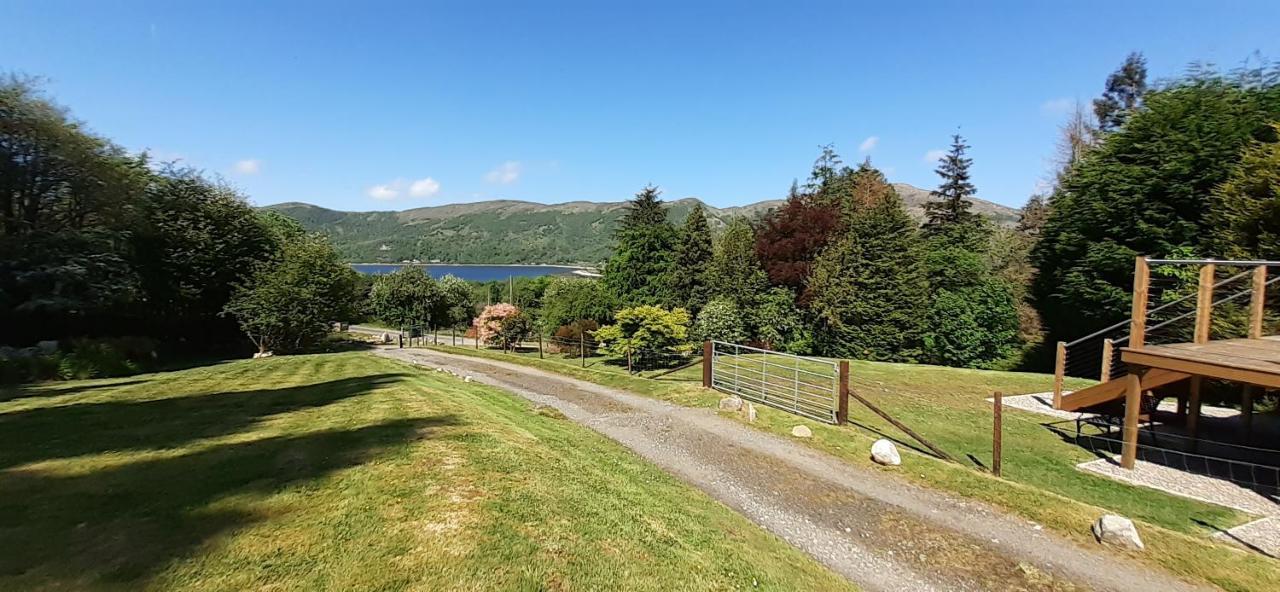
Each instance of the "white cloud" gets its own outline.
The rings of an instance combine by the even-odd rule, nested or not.
[[[878,136],[869,136],[859,146],[859,151],[864,153],[872,151],[878,144],[880,140]]]
[[[366,190],[366,195],[374,199],[386,201],[396,199],[400,195],[403,184],[403,180],[397,180],[390,183],[376,185],[372,186]]]
[[[428,198],[438,194],[441,188],[441,184],[430,176],[410,182],[400,177],[387,183],[374,185],[368,188],[365,193],[369,197],[376,200],[385,201],[395,200],[405,195],[421,198]]]
[[[934,149],[926,152],[923,157],[923,161],[930,164],[934,163],[942,159],[947,154],[947,150],[938,149]]]
[[[236,173],[244,175],[252,175],[260,172],[262,165],[262,161],[255,159],[244,159],[236,162],[233,168]]]
[[[1047,115],[1063,115],[1069,113],[1075,108],[1076,102],[1073,98],[1063,97],[1049,100],[1044,102],[1040,107],[1041,113]]]
[[[414,197],[431,197],[437,194],[441,187],[439,182],[430,177],[426,177],[412,182],[409,187],[409,194]]]
[[[484,178],[486,182],[497,184],[510,184],[515,182],[521,174],[522,170],[522,164],[517,161],[506,161],[487,173]]]

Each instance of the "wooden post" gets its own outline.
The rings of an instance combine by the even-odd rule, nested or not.
[[[1260,339],[1262,335],[1267,275],[1267,266],[1259,265],[1254,269],[1252,285],[1248,338],[1253,339]]]
[[[993,448],[992,473],[997,477],[1001,476],[1002,440],[1002,393],[996,390],[993,397]]]
[[[1138,256],[1135,261],[1135,274],[1133,288],[1129,344],[1130,348],[1138,349],[1145,345],[1145,337],[1149,276],[1149,268],[1145,256]]]
[[[585,358],[586,358],[585,351],[585,333],[580,328],[580,349],[581,365],[584,369],[586,367]]]
[[[1054,408],[1060,408],[1063,394],[1063,383],[1065,370],[1066,356],[1066,347],[1065,342],[1059,341],[1056,347],[1055,360],[1054,383],[1053,389],[1054,397]]]
[[[1102,357],[1102,362],[1100,374],[1100,382],[1106,382],[1110,380],[1113,357],[1113,341],[1109,338],[1104,338],[1103,342]]]
[[[455,347],[457,346],[456,333],[456,326],[451,326],[450,334],[451,336],[451,345]]]
[[[848,417],[849,381],[850,377],[849,362],[846,360],[840,360],[838,365],[839,381],[837,395],[837,402],[836,421],[837,425],[842,425],[848,422]]]
[[[1123,445],[1121,461],[1121,466],[1126,469],[1132,469],[1135,463],[1138,441],[1138,422],[1142,397],[1141,377],[1135,368],[1126,377],[1125,411],[1123,433]]]
[[[1190,378],[1189,391],[1189,397],[1186,421],[1186,430],[1188,434],[1193,440],[1193,448],[1195,445],[1194,440],[1197,436],[1198,432],[1198,422],[1201,411],[1201,400],[1202,380],[1202,376],[1193,376]]]
[[[1254,397],[1254,385],[1244,385],[1242,393],[1242,419],[1245,435],[1245,443],[1251,442],[1251,432],[1254,407],[1253,399]]]
[[[633,374],[632,363],[632,352],[628,349],[626,357],[627,368],[628,374]]]
[[[1205,343],[1210,340],[1213,296],[1213,289],[1215,269],[1215,264],[1206,264],[1200,269],[1195,322],[1194,343]]]
[[[542,359],[544,358],[543,347],[543,339],[541,331],[538,331],[538,344],[539,358]]]
[[[712,341],[708,340],[703,342],[702,386],[705,388],[712,388],[712,383],[713,345]]]

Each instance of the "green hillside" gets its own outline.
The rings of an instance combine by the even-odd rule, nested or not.
[[[612,230],[625,209],[625,202],[573,202],[551,205],[505,200],[427,207],[402,211],[342,212],[294,201],[266,207],[297,219],[305,228],[326,234],[350,262],[438,261],[453,263],[516,264],[544,263],[549,264],[600,265],[609,255]],[[734,216],[758,217],[782,203],[778,199],[729,208],[707,208],[713,229],[722,227]],[[1005,225],[1017,219],[1015,209],[975,199],[975,209]],[[895,186],[914,215],[921,215],[928,192],[899,183]],[[688,198],[668,203],[670,218],[679,224],[697,200]]]

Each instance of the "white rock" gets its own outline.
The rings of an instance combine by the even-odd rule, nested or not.
[[[792,437],[803,438],[812,438],[812,433],[809,427],[802,425],[797,425],[792,428],[791,433]]]
[[[730,396],[721,399],[719,402],[719,409],[723,411],[737,411],[741,409],[743,405],[743,400],[736,396]]]
[[[473,381],[473,378],[469,375],[464,378],[464,382],[468,382],[468,383]]]
[[[756,409],[753,404],[747,403],[745,408],[745,412],[746,418],[749,422],[755,422],[757,418],[757,413]]]
[[[253,356],[254,359],[266,358],[273,357],[273,352],[268,351],[266,352],[256,352]]]
[[[380,336],[380,341],[385,344],[387,343],[391,343],[391,337],[389,333],[383,332]]]
[[[872,444],[871,451],[871,456],[874,461],[882,465],[891,466],[897,466],[901,465],[901,457],[894,443],[886,439],[879,439]]]
[[[1105,514],[1092,527],[1092,531],[1098,542],[1139,550],[1145,550],[1144,545],[1133,522],[1126,517],[1110,514]]]

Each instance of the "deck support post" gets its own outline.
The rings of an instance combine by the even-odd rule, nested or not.
[[[1252,278],[1252,287],[1248,335],[1249,339],[1260,339],[1262,334],[1267,276],[1267,266],[1259,265],[1254,270]]]
[[[1254,406],[1254,392],[1255,386],[1247,384],[1243,387],[1242,396],[1242,420],[1244,431],[1244,438],[1246,443],[1251,442],[1251,434]]]
[[[1188,409],[1186,421],[1186,430],[1190,438],[1193,438],[1193,450],[1198,432],[1198,424],[1201,411],[1201,400],[1202,376],[1192,376],[1190,379]]]
[[[1136,368],[1132,368],[1130,373],[1126,377],[1125,410],[1123,432],[1123,444],[1121,460],[1121,466],[1126,469],[1133,469],[1135,464],[1138,441],[1138,423],[1141,403],[1142,389],[1140,371]]]
[[[1066,353],[1066,347],[1065,342],[1059,341],[1056,346],[1054,379],[1053,388],[1053,401],[1055,409],[1060,408],[1063,395],[1063,383],[1065,371]]]
[[[1149,267],[1145,256],[1138,256],[1135,260],[1135,273],[1133,287],[1129,342],[1128,347],[1132,349],[1137,349],[1143,347],[1145,343],[1145,336],[1149,278]]]
[[[1100,373],[1100,382],[1108,382],[1110,378],[1113,359],[1113,341],[1109,338],[1104,338],[1103,342],[1102,357]]]

